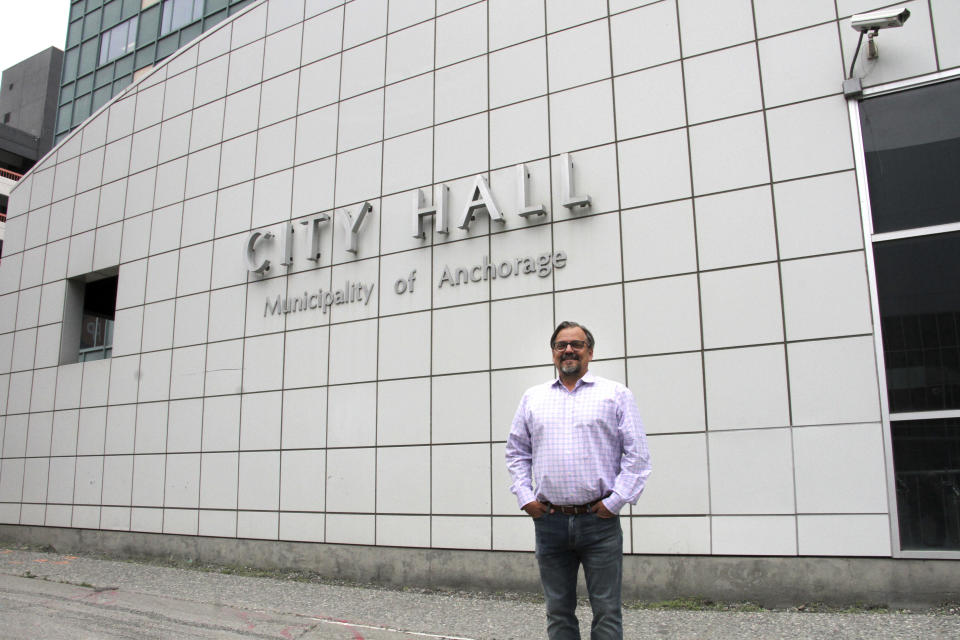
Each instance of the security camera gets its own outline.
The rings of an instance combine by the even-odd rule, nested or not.
[[[901,27],[906,22],[910,15],[910,11],[906,8],[902,7],[896,7],[868,13],[860,14],[856,14],[851,17],[851,27],[856,30],[862,33],[879,30],[884,28]]]

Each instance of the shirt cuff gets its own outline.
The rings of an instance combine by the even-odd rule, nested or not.
[[[602,500],[602,502],[607,509],[612,513],[617,514],[627,502],[615,492]]]
[[[537,500],[536,496],[534,492],[530,490],[525,490],[517,493],[518,507],[522,510],[525,505],[536,500]]]

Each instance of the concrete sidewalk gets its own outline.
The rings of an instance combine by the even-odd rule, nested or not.
[[[534,598],[516,595],[498,596],[457,592],[402,591],[271,577],[253,577],[0,547],[0,636],[7,638],[307,638],[394,640],[419,638],[524,639],[545,637],[543,605]],[[960,638],[960,616],[948,609],[923,612],[837,612],[674,610],[659,608],[629,608],[625,610],[625,637],[630,638],[887,638]],[[580,616],[585,638],[589,636],[590,609],[584,606]]]

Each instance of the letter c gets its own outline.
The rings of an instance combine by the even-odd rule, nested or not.
[[[251,233],[244,248],[244,257],[248,271],[255,273],[262,274],[270,270],[270,259],[265,259],[258,264],[256,261],[256,256],[255,249],[258,242],[261,238],[264,240],[272,240],[274,236],[270,231],[264,234],[258,231]]]

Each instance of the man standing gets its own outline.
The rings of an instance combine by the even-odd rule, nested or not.
[[[630,390],[618,383],[587,373],[595,342],[589,330],[575,322],[565,321],[558,325],[549,341],[559,378],[527,390],[517,410],[506,445],[506,461],[513,480],[512,489],[522,510],[535,520],[536,552],[547,607],[548,635],[551,640],[580,639],[579,626],[575,615],[577,574],[582,563],[593,614],[592,640],[622,638],[622,530],[617,514],[626,503],[635,504],[651,471],[649,455],[636,402]]]

